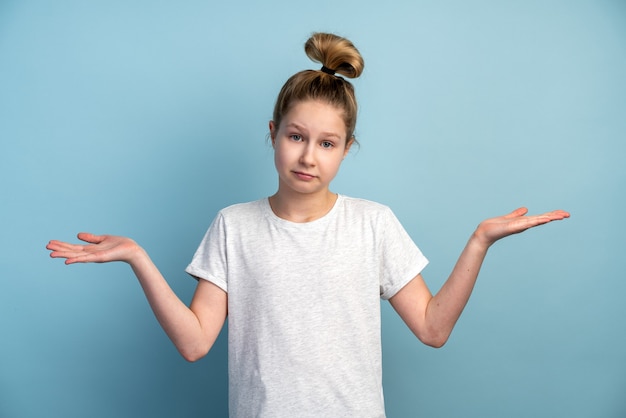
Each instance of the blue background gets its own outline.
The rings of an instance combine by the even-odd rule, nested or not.
[[[218,208],[273,194],[277,183],[266,130],[275,97],[282,83],[297,70],[317,67],[306,58],[302,46],[312,31],[331,31],[351,38],[365,57],[366,71],[355,83],[361,107],[356,133],[362,147],[346,159],[333,190],[389,204],[432,263],[423,274],[433,291],[440,287],[477,222],[526,204],[533,213],[559,208],[570,210],[573,218],[500,241],[490,252],[472,299],[446,347],[436,350],[420,345],[387,304],[383,304],[384,384],[389,417],[626,417],[626,323],[624,243],[626,96],[626,2],[617,0],[493,1],[319,1],[270,0],[265,2],[65,1],[3,0],[0,4],[0,220],[0,417],[224,417],[227,412],[226,344],[223,332],[212,352],[197,364],[185,363],[156,323],[130,268],[121,264],[64,266],[60,260],[50,260],[44,247],[49,239],[73,240],[78,231],[128,235],[145,247],[183,300],[189,301],[195,284],[183,271]]]

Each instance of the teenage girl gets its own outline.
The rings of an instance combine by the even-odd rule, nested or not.
[[[380,299],[388,300],[417,338],[427,345],[440,348],[447,340],[469,298],[489,247],[497,240],[570,215],[560,210],[529,217],[525,208],[483,222],[475,229],[443,287],[433,297],[420,274],[427,261],[387,206],[337,194],[328,188],[354,141],[357,107],[353,86],[343,77],[358,78],[365,66],[359,52],[349,40],[331,34],[315,33],[305,44],[305,53],[314,61],[322,63],[321,70],[306,70],[293,75],[280,91],[269,128],[278,176],[278,191],[268,198],[229,207],[219,211],[186,271],[199,281],[189,308],[176,296],[146,253],[137,243],[126,237],[78,233],[85,246],[52,240],[47,246],[54,258],[66,258],[65,264],[122,261],[131,265],[161,326],[186,360],[195,361],[208,354],[228,315],[229,373],[229,409],[231,417],[384,417],[381,362]]]

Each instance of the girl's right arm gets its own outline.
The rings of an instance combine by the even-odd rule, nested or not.
[[[123,237],[80,233],[77,237],[88,245],[72,244],[54,240],[49,242],[46,248],[52,251],[50,256],[54,258],[66,258],[65,264],[94,262],[98,263],[122,261],[130,265],[138,279],[157,319],[182,356],[189,361],[195,361],[206,355],[214,343],[225,321],[227,314],[227,293],[215,285],[205,280],[199,280],[190,307],[186,306],[173,291],[144,250],[131,239]]]

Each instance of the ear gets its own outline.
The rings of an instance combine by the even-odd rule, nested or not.
[[[272,119],[269,123],[270,138],[271,138],[272,145],[274,148],[276,136],[276,125],[274,121]]]
[[[355,142],[355,138],[356,137],[352,136],[347,140],[346,144],[343,157],[344,158],[346,157],[351,147],[354,143]]]

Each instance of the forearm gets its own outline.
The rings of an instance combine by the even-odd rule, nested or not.
[[[195,360],[207,353],[214,340],[209,342],[203,332],[201,324],[195,313],[179,299],[147,254],[141,247],[137,246],[132,257],[128,262],[136,275],[142,287],[146,297],[158,321],[179,352],[188,360]]]
[[[73,244],[52,239],[46,247],[53,252],[49,255],[54,258],[66,258],[65,264],[87,263],[126,262],[131,266],[142,287],[155,316],[180,353],[189,361],[197,360],[208,352],[218,335],[224,323],[227,313],[227,297],[225,292],[216,286],[203,281],[198,285],[190,307],[186,306],[175,294],[147,254],[136,242],[129,238],[110,235],[96,235],[89,233],[79,233],[77,237],[88,245]]]
[[[481,267],[489,247],[504,237],[522,232],[530,228],[557,220],[561,220],[570,216],[568,212],[560,210],[545,213],[540,215],[526,216],[527,208],[519,208],[509,214],[483,221],[472,235],[460,256],[451,274],[438,293],[434,297],[429,291],[420,274],[389,300],[393,306],[416,336],[424,343],[438,348],[446,342],[471,295]]]
[[[425,319],[426,328],[433,345],[440,346],[446,342],[470,297],[489,246],[484,243],[473,234],[466,245],[447,280],[436,295],[431,298],[426,308]]]

